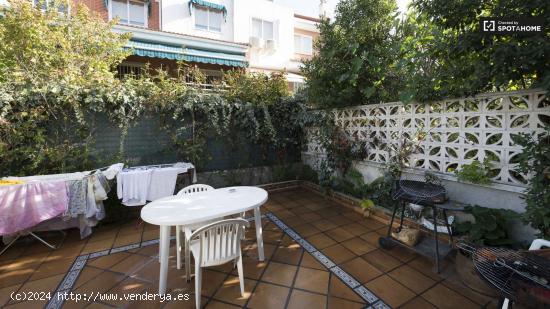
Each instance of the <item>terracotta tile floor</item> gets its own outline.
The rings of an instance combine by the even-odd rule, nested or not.
[[[362,308],[369,307],[368,297],[380,298],[379,306],[385,304],[394,308],[496,308],[495,300],[472,291],[462,285],[455,276],[453,263],[446,262],[441,276],[434,273],[431,261],[402,248],[386,250],[379,247],[378,238],[387,228],[386,224],[370,219],[365,219],[351,210],[326,199],[322,195],[303,189],[269,194],[271,195],[262,212],[273,214],[297,234],[294,238],[268,214],[263,221],[266,262],[258,262],[254,228],[249,228],[243,244],[245,283],[246,294],[241,297],[238,278],[232,264],[206,269],[203,274],[202,304],[208,308]],[[138,243],[117,253],[105,251],[103,256],[85,258],[77,277],[69,291],[76,293],[111,293],[119,295],[130,293],[155,293],[158,288],[158,245],[154,242],[158,237],[158,228],[147,224],[137,225],[137,219],[121,224],[107,224],[97,228],[92,236],[80,241],[77,231],[70,231],[59,249],[51,250],[35,241],[22,242],[0,256],[0,308],[42,308],[48,304],[47,300],[17,301],[10,298],[11,292],[51,292],[64,289],[62,284],[74,271],[78,256]],[[94,301],[64,301],[62,308],[102,308],[117,307],[140,308],[194,308],[194,282],[186,283],[183,271],[175,268],[175,249],[173,240],[171,251],[168,291],[171,296],[188,293],[190,301],[139,301],[103,299]],[[322,253],[336,264],[328,268],[317,259]],[[352,284],[346,284],[336,274],[337,270],[347,275]],[[362,298],[350,285],[369,291]],[[56,234],[50,234],[48,239],[54,242],[61,238]]]

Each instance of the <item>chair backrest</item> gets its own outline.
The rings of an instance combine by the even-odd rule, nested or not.
[[[550,242],[549,240],[541,239],[537,239],[533,240],[530,246],[529,250],[539,250],[543,247],[550,247]]]
[[[249,222],[243,219],[228,219],[215,222],[204,226],[194,231],[190,237],[190,243],[198,239],[199,251],[198,256],[195,256],[195,261],[202,267],[214,266],[222,264],[234,259],[241,254],[241,241],[245,228],[249,226]]]
[[[211,186],[204,184],[195,184],[186,187],[180,190],[177,194],[177,196],[189,195],[198,193],[211,190],[215,189]]]

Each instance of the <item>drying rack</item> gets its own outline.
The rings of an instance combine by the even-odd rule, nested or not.
[[[123,171],[126,171],[142,169],[154,168],[173,167],[178,163],[169,163],[167,164],[146,165],[138,166],[136,166],[123,168],[122,172]],[[191,185],[193,182],[193,177],[194,167],[192,168],[188,168],[187,172],[181,174],[187,174]],[[139,228],[144,222],[141,218],[137,221],[136,226],[136,228]]]
[[[122,171],[126,171],[143,169],[156,168],[170,167],[174,167],[177,163],[169,163],[167,164],[163,164],[145,165],[129,167],[125,167]],[[190,182],[192,185],[193,181],[193,177],[194,167],[192,168],[188,168],[187,172],[181,174],[187,174]]]
[[[32,236],[43,244],[51,249],[56,249],[60,246],[58,245],[54,245],[45,240],[41,237],[36,234],[36,233],[29,231],[25,231],[21,232],[18,232],[16,236],[0,251],[0,256],[4,253],[13,245],[14,245],[17,240],[24,236]],[[108,169],[111,166],[107,166],[103,167],[91,170],[90,174],[86,175],[82,177],[84,179],[90,177],[94,175],[94,171],[100,170],[101,171]],[[63,230],[58,230],[63,236],[62,240],[60,242],[62,244],[66,237],[66,232],[62,231]]]

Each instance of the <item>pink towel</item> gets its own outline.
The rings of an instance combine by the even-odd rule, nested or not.
[[[56,181],[54,182],[31,182],[19,185],[0,186],[0,235],[9,235],[32,227],[43,221],[62,215],[66,210],[68,206],[68,196],[65,181]]]

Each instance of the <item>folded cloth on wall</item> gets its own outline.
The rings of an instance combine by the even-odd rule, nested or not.
[[[151,176],[151,170],[130,170],[118,173],[117,178],[117,195],[119,199],[122,199],[122,203],[127,206],[138,206],[146,204]]]
[[[32,182],[16,185],[0,187],[0,235],[6,235],[15,233],[32,227],[43,221],[60,216],[67,211],[68,203],[68,195],[65,181],[52,181],[48,182]]]

